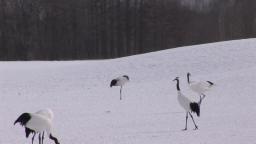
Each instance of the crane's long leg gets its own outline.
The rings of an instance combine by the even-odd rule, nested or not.
[[[203,94],[200,95],[200,99],[198,103],[199,107],[201,105],[202,101],[205,97],[207,95]],[[202,98],[201,96],[202,95]]]
[[[41,133],[40,132],[38,137],[39,139],[39,144],[41,144]]]
[[[44,138],[44,133],[43,131],[42,138],[42,144],[43,144]]]
[[[34,138],[36,134],[35,132],[32,138],[32,144],[33,144]]]
[[[188,115],[188,111],[186,114],[186,120],[185,129],[182,130],[187,130],[187,125]]]
[[[195,126],[195,130],[199,128],[198,127],[195,123],[195,122],[191,113],[189,112],[190,115]]]
[[[120,92],[120,100],[122,100],[122,87],[121,85]]]

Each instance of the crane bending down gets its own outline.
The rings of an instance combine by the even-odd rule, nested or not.
[[[115,86],[120,86],[120,100],[122,100],[122,88],[128,81],[129,83],[129,77],[127,75],[123,75],[123,76],[118,77],[112,80],[110,84],[110,87]]]
[[[55,143],[56,144],[60,144],[57,138],[52,135],[52,119],[51,119],[45,115],[43,111],[35,113],[24,113],[20,115],[14,123],[14,126],[16,123],[20,123],[20,125],[25,127],[25,129],[26,137],[27,137],[32,133],[34,134],[32,138],[32,144],[33,144],[34,136],[37,134],[35,133],[39,133],[39,144],[43,143],[43,138],[41,137],[41,133],[45,133],[43,132],[46,131],[50,139],[54,141]]]

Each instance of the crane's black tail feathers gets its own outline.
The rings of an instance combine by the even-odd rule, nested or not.
[[[16,123],[20,123],[20,125],[24,126],[31,118],[31,117],[29,113],[23,113],[23,114],[18,117],[18,119],[14,122],[14,126]]]
[[[25,129],[26,137],[27,139],[29,137],[30,133],[35,133],[35,131],[30,129],[26,127]]]
[[[200,105],[198,103],[194,102],[192,102],[191,104],[190,102],[190,107],[192,112],[196,113],[199,118],[200,114]]]

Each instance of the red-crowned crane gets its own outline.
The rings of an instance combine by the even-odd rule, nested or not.
[[[122,100],[122,88],[128,81],[129,83],[129,77],[127,75],[123,75],[123,76],[118,77],[112,80],[110,84],[110,87],[115,86],[120,86],[120,100]]]
[[[47,116],[53,116],[53,113],[49,114],[50,115],[46,114],[49,112],[41,111],[40,113],[40,111],[36,113],[24,113],[20,115],[17,119],[16,121],[15,119],[14,126],[16,123],[20,123],[20,125],[25,127],[26,138],[27,137],[31,134],[29,133],[34,133],[33,137],[32,138],[32,144],[33,144],[34,137],[36,133],[39,133],[39,144],[43,143],[41,136],[41,132],[42,134],[45,130],[46,131],[50,139],[54,141],[55,143],[56,144],[60,144],[57,138],[52,135],[52,119],[51,119]]]
[[[178,101],[181,106],[186,112],[186,122],[185,129],[183,130],[187,130],[187,124],[188,114],[189,114],[194,124],[196,130],[197,128],[198,130],[198,126],[197,126],[191,113],[192,112],[196,113],[199,118],[200,114],[200,105],[202,101],[202,99],[205,97],[201,98],[200,96],[200,101],[198,102],[193,102],[184,95],[181,92],[179,85],[179,77],[177,77],[172,81],[177,81],[177,85],[176,86],[178,94],[178,98],[177,96]]]
[[[191,90],[198,94],[199,94],[199,96],[203,95],[204,97],[205,95],[204,93],[209,90],[210,90],[211,87],[214,86],[214,83],[210,81],[197,81],[199,82],[195,81],[190,81],[190,77],[191,75],[188,71],[187,76],[187,81],[189,86]]]

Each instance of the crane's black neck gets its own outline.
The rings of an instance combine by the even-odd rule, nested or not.
[[[189,76],[191,75],[187,74],[187,82],[190,83],[190,79]]]
[[[177,91],[180,91],[179,83],[179,79],[176,79],[177,83],[176,87],[177,85]]]
[[[122,76],[125,77],[128,81],[129,79],[130,78],[126,75]]]

